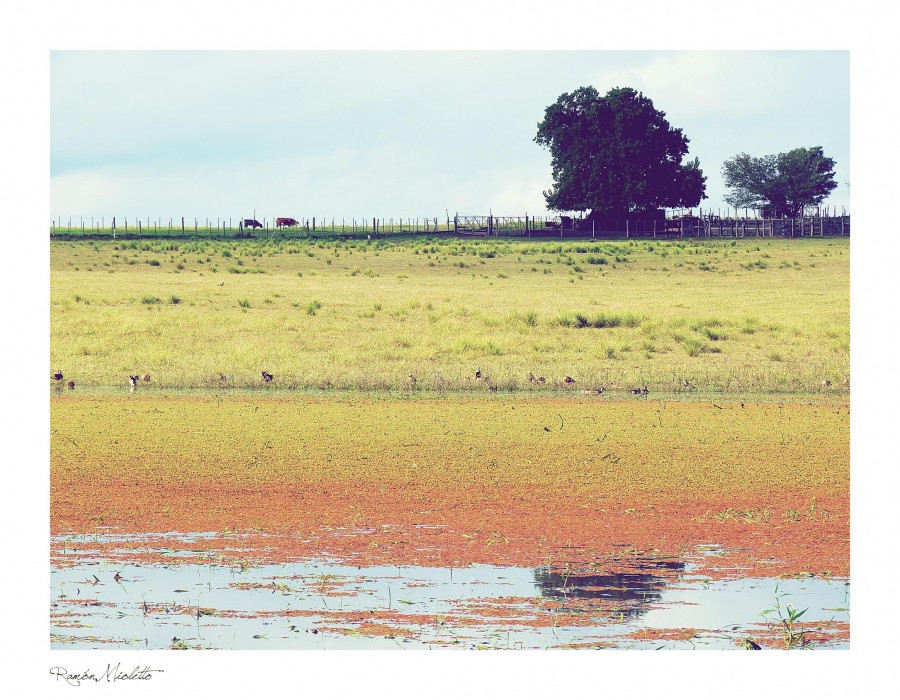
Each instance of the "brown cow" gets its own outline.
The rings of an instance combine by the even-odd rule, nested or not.
[[[300,224],[296,219],[289,217],[277,217],[276,220],[276,227],[280,228],[286,226],[296,226]]]

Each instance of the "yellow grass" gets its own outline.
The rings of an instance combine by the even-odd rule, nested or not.
[[[764,498],[784,487],[846,489],[849,482],[849,412],[846,405],[764,403],[760,404],[679,402],[611,401],[528,398],[395,400],[370,397],[229,397],[99,397],[83,398],[65,396],[51,401],[51,473],[72,480],[106,479],[196,483],[228,482],[259,484],[284,481],[294,483],[415,482],[432,486],[496,484],[567,487],[573,493],[629,493],[673,491],[704,493],[756,491]]]
[[[529,371],[556,387],[567,374],[577,380],[576,388],[649,386],[656,393],[679,390],[687,378],[698,391],[846,393],[842,381],[849,371],[849,243],[844,239],[778,241],[752,239],[735,242],[593,242],[425,241],[310,244],[306,242],[51,242],[51,372],[59,369],[79,387],[125,386],[128,374],[151,374],[154,386],[195,387],[224,385],[246,387],[261,385],[261,370],[274,374],[273,388],[407,388],[413,374],[418,389],[487,389],[488,382],[476,383],[472,377],[477,367],[499,388],[532,388],[525,377]],[[578,313],[589,319],[598,313],[636,315],[637,327],[579,328],[560,325],[559,319]],[[590,264],[591,259],[606,258],[606,264]]]

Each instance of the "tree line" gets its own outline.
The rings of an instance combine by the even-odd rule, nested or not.
[[[706,198],[706,180],[697,158],[687,159],[689,140],[679,128],[673,128],[649,98],[631,88],[615,88],[603,95],[590,85],[560,96],[555,103],[547,107],[534,141],[550,151],[553,185],[543,193],[549,210],[588,212],[587,218],[596,220],[657,215],[662,208],[693,208]],[[721,170],[729,191],[724,200],[733,207],[758,209],[766,217],[796,217],[807,207],[818,206],[836,187],[833,159],[826,157],[821,147],[799,147],[783,153],[755,157],[743,152],[725,161]]]

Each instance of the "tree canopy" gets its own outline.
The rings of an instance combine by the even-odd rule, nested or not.
[[[630,88],[615,88],[603,96],[590,85],[562,95],[546,111],[534,141],[550,150],[554,184],[544,195],[548,208],[557,211],[590,211],[592,217],[608,217],[667,207],[695,207],[705,196],[705,180],[697,159],[681,164],[690,143],[680,129],[673,129],[665,118],[665,113],[655,109],[651,100]]]
[[[745,153],[739,154],[723,163],[723,174],[726,186],[732,188],[732,192],[725,196],[725,201],[732,206],[739,208],[751,208],[762,211],[764,215],[796,217],[805,207],[819,205],[837,186],[834,176],[835,161],[825,156],[821,147],[805,148],[800,147],[787,152],[755,158]]]

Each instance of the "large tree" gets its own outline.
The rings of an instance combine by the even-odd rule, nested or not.
[[[819,205],[837,186],[834,176],[835,160],[825,157],[822,147],[804,148],[800,147],[787,152],[755,158],[745,153],[739,154],[723,163],[723,174],[726,186],[732,188],[732,192],[725,196],[725,201],[732,206],[740,208],[752,208],[770,216],[783,216],[794,217],[802,213],[805,207]]]
[[[544,194],[549,209],[557,211],[590,211],[592,217],[610,217],[667,207],[695,207],[705,196],[705,180],[697,159],[681,164],[690,143],[680,129],[673,129],[665,118],[665,113],[655,109],[651,100],[630,88],[615,88],[602,97],[595,88],[589,86],[561,95],[555,103],[546,108],[543,121],[539,123],[535,142],[549,149],[554,183]]]

